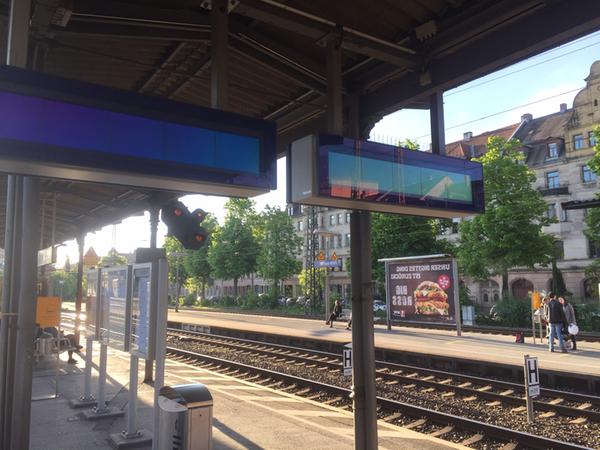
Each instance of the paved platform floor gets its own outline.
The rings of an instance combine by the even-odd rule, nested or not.
[[[168,360],[166,367],[166,385],[200,382],[208,387],[214,399],[213,446],[215,450],[232,449],[353,449],[353,421],[351,413],[309,400],[179,362]],[[71,409],[68,402],[81,394],[83,387],[83,359],[76,365],[68,365],[63,357],[60,363],[58,381],[59,398],[32,402],[30,450],[55,450],[110,449],[108,438],[111,433],[118,433],[125,428],[125,417],[87,422],[78,410]],[[379,449],[433,449],[466,448],[382,422],[379,422]],[[111,406],[126,410],[129,361],[128,354],[109,349],[107,395]],[[42,362],[38,364],[34,375],[33,396],[37,397],[54,394],[54,365]],[[152,387],[139,382],[138,426],[152,430]],[[97,366],[93,371],[92,391],[96,390]],[[94,346],[94,362],[98,361],[100,347]]]
[[[379,348],[385,348],[413,352],[517,365],[522,367],[524,353],[539,357],[540,368],[600,376],[600,343],[581,342],[577,344],[578,350],[570,353],[550,353],[546,344],[533,344],[532,338],[526,338],[526,344],[516,344],[512,336],[466,332],[459,338],[455,332],[447,330],[433,330],[405,327],[393,327],[390,332],[385,325],[375,325],[375,345]],[[226,313],[180,309],[179,312],[169,311],[169,321],[253,331],[258,330],[274,334],[291,335],[314,339],[322,339],[345,343],[351,340],[351,332],[345,329],[346,322],[337,323],[334,328],[329,328],[323,321]]]

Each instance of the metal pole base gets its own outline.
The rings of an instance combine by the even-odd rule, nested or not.
[[[83,412],[84,419],[92,421],[95,420],[99,420],[107,418],[113,418],[123,416],[125,415],[125,412],[113,407],[109,407],[105,406],[104,408],[100,408],[96,407],[90,410]]]
[[[87,397],[83,396],[78,397],[80,398],[75,399],[71,399],[69,402],[70,407],[76,409],[90,407],[95,407],[97,403],[96,399],[92,396]]]
[[[110,437],[111,445],[113,449],[118,449],[132,447],[139,447],[143,445],[149,445],[152,441],[152,433],[147,430],[143,429],[135,432],[136,433],[129,434],[125,431],[118,433],[111,434]]]

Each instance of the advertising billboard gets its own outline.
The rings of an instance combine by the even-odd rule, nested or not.
[[[126,266],[119,266],[110,268],[102,269],[101,274],[101,294],[102,316],[99,341],[102,343],[118,350],[127,351],[129,342],[129,322],[131,302],[128,299],[130,272],[130,267]]]
[[[442,323],[456,323],[460,321],[457,271],[456,262],[453,258],[442,255],[432,255],[434,256],[390,259],[384,260],[386,265],[386,284],[388,319],[392,321],[416,321]]]

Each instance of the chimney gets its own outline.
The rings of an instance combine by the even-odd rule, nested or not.
[[[560,112],[565,112],[567,109],[567,104],[565,103],[561,103],[560,106]]]
[[[463,133],[463,140],[468,141],[472,138],[473,134],[471,131],[470,131]]]
[[[533,118],[532,114],[528,113],[521,115],[521,122],[524,123],[525,123],[532,120]]]

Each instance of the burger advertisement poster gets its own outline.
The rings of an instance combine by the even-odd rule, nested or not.
[[[454,277],[455,270],[454,268],[455,262],[452,258],[436,259],[419,259],[409,258],[405,260],[396,260],[386,261],[387,268],[386,272],[387,278],[388,308],[391,320],[413,320],[434,322],[455,323],[455,311],[456,285]]]

